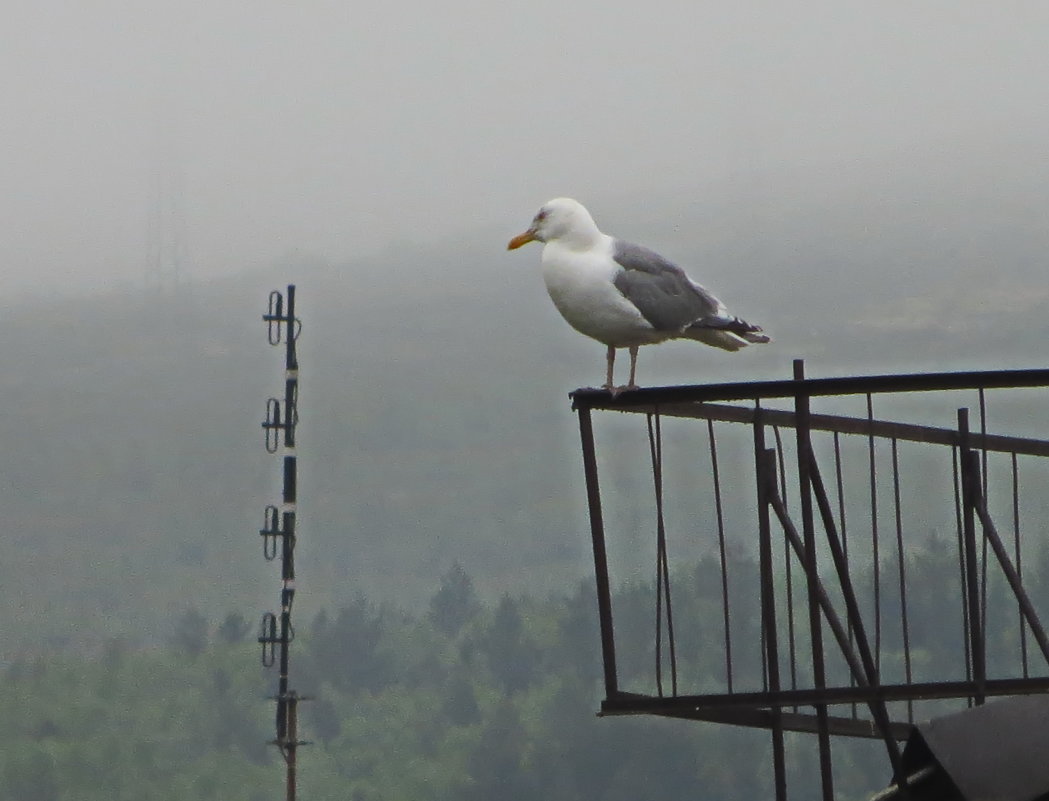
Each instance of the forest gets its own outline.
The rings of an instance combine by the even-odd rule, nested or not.
[[[336,609],[323,609],[302,625],[292,646],[293,686],[312,700],[301,702],[301,735],[313,743],[299,750],[300,797],[380,801],[549,798],[558,801],[701,798],[740,800],[772,796],[768,733],[726,726],[643,717],[598,719],[601,668],[592,582],[583,580],[571,594],[543,600],[509,593],[488,604],[479,596],[468,573],[456,563],[442,577],[419,614],[360,596]],[[108,638],[93,657],[72,652],[24,654],[5,667],[0,692],[6,719],[0,735],[3,762],[0,795],[13,801],[164,801],[187,798],[253,801],[283,797],[283,767],[272,745],[274,670],[261,667],[254,627],[236,610],[216,620],[187,607],[165,643],[139,649],[116,637]],[[944,542],[931,538],[906,557],[919,589],[910,602],[926,618],[943,624],[915,631],[915,660],[932,673],[957,670],[957,639],[948,633],[957,610],[943,586],[953,581],[957,566]],[[720,594],[715,563],[676,569],[677,616],[710,632],[680,657],[693,675],[717,682],[723,657],[712,615]],[[614,594],[620,640],[643,644],[620,663],[620,684],[645,688],[652,686],[652,585],[643,581]],[[836,788],[841,799],[862,799],[888,783],[885,755],[876,741],[837,741],[835,745]],[[791,796],[810,797],[817,788],[811,736],[787,736]],[[1002,625],[989,633],[989,651],[1008,649],[1017,641],[1017,626]],[[1044,601],[1049,590],[1045,559],[1027,573],[1031,593]],[[885,662],[898,655],[899,634],[886,634]],[[755,629],[757,604],[739,628]],[[731,569],[744,573],[754,565],[737,562]],[[990,593],[1002,592],[1000,582],[992,581]]]

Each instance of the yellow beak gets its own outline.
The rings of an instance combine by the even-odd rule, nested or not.
[[[511,239],[507,246],[507,250],[514,250],[528,243],[536,240],[535,231],[530,229],[516,236]]]

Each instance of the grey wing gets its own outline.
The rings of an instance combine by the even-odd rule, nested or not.
[[[612,258],[624,269],[613,281],[617,289],[637,307],[646,320],[658,330],[679,332],[696,323],[715,323],[730,318],[723,304],[712,294],[691,280],[680,267],[647,248],[615,239]]]

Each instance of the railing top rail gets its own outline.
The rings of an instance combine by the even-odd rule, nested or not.
[[[904,374],[800,379],[640,388],[615,394],[603,389],[581,388],[571,393],[573,409],[603,409],[623,411],[642,411],[641,407],[650,407],[654,404],[722,401],[824,396],[979,389],[1027,388],[1049,386],[1049,368]]]

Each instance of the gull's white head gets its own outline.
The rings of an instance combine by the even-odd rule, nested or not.
[[[561,240],[568,244],[589,245],[600,233],[590,214],[584,206],[574,199],[561,197],[551,200],[544,204],[534,217],[531,226],[524,232],[513,238],[508,244],[508,249],[516,249],[532,241],[547,242]]]

